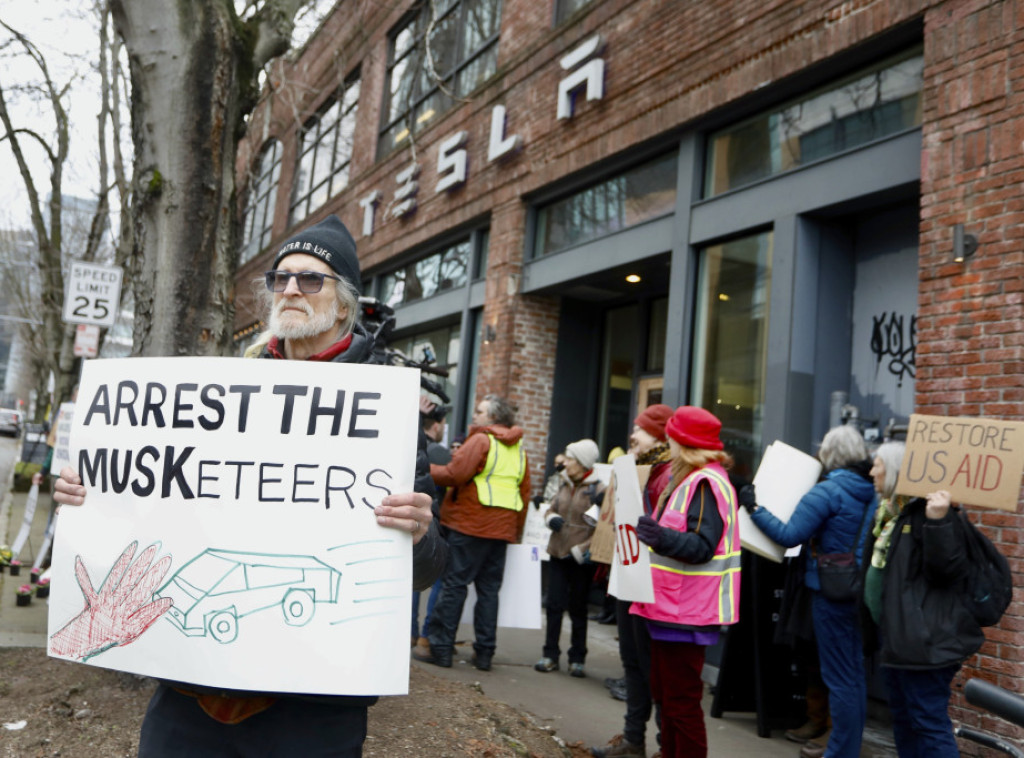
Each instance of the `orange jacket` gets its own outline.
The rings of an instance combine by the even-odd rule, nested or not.
[[[518,542],[526,516],[531,491],[528,459],[519,489],[524,505],[523,509],[517,512],[506,508],[482,506],[479,501],[474,477],[482,471],[486,462],[490,444],[488,433],[504,444],[514,444],[522,438],[523,431],[518,425],[510,428],[500,425],[492,425],[483,427],[471,426],[467,440],[453,453],[451,462],[445,465],[432,464],[430,468],[435,485],[448,487],[441,509],[441,524],[463,534],[513,543]]]

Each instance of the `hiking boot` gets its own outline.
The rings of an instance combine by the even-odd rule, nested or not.
[[[602,747],[591,747],[591,753],[596,758],[646,758],[645,744],[634,744],[627,741],[620,735],[616,735],[609,743],[609,745]]]
[[[483,671],[490,671],[492,667],[492,662],[493,654],[482,652],[474,652],[471,658],[471,663],[477,669]]]
[[[828,727],[827,723],[810,721],[795,729],[787,730],[784,735],[787,740],[797,743],[803,744],[822,736],[826,732]]]
[[[547,657],[542,657],[534,666],[534,670],[541,672],[550,672],[559,670],[559,665],[557,661]]]
[[[442,653],[434,650],[427,642],[427,652],[422,651],[419,646],[412,648],[412,657],[417,660],[446,668],[452,668],[452,656],[450,651],[446,653]]]
[[[569,664],[569,672],[571,676],[578,678],[583,678],[586,676],[583,663],[575,662]]]

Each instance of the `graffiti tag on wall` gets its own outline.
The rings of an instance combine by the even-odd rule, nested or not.
[[[876,372],[888,358],[885,369],[897,379],[897,387],[901,387],[905,376],[915,377],[916,345],[916,329],[917,319],[916,315],[906,316],[893,312],[884,312],[872,318],[871,350],[876,360]]]

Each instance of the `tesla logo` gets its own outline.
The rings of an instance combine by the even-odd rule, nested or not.
[[[617,526],[618,538],[618,552],[620,559],[622,565],[626,566],[637,563],[639,557],[639,542],[634,526],[626,524]]]

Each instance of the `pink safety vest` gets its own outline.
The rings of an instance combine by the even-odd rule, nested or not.
[[[693,472],[675,489],[658,519],[660,525],[682,532],[687,531],[687,513],[698,484],[706,480],[714,491],[716,505],[724,526],[722,536],[711,560],[703,564],[689,564],[650,551],[655,603],[633,603],[630,612],[662,623],[695,626],[731,625],[739,621],[740,565],[740,546],[735,492],[724,469],[717,463],[711,463]]]

